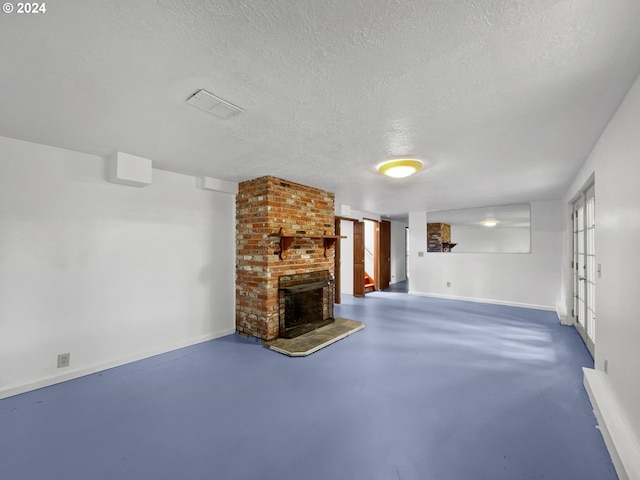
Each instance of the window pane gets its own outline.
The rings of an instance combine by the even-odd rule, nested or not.
[[[580,234],[578,236],[578,247],[577,251],[580,255],[581,254],[585,252],[584,239],[584,235]]]
[[[578,209],[578,231],[584,230],[584,207],[580,206]]]

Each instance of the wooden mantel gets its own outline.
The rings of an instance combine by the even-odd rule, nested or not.
[[[283,260],[286,252],[296,239],[322,239],[324,246],[324,256],[327,257],[327,250],[332,247],[338,238],[347,238],[346,236],[334,235],[324,233],[322,234],[309,234],[303,231],[291,232],[286,232],[280,227],[280,231],[276,234],[271,235],[280,239],[280,252],[279,256],[281,260]]]

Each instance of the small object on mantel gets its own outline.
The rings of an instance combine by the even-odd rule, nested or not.
[[[270,236],[280,238],[280,255],[279,253],[280,260],[284,260],[284,254],[296,239],[323,239],[324,247],[324,255],[326,258],[328,248],[332,247],[338,238],[347,238],[346,236],[342,236],[324,233],[319,235],[317,234],[308,234],[304,231],[298,231],[295,233],[285,233],[282,227],[281,227],[278,233]]]
[[[443,242],[442,243],[442,251],[445,252],[451,252],[453,248],[457,245],[457,243]]]

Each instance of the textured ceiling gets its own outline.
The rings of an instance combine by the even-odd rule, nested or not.
[[[640,69],[640,2],[633,0],[525,0],[357,1],[331,0],[210,1],[188,2],[173,0],[68,0],[47,4],[47,13],[35,15],[0,14],[0,135],[102,155],[118,150],[152,159],[157,168],[236,181],[269,174],[332,191],[339,203],[382,214],[559,198],[609,120]],[[244,114],[223,121],[187,105],[184,101],[201,87],[245,109]],[[378,175],[374,165],[390,157],[408,155],[426,160],[428,167],[410,179],[394,180]]]

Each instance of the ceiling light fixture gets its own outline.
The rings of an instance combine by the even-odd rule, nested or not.
[[[491,228],[491,227],[495,227],[499,222],[498,220],[492,218],[488,218],[481,222],[483,226]]]
[[[407,177],[415,173],[423,167],[423,161],[416,159],[392,159],[394,160],[389,160],[382,163],[377,166],[377,170],[382,174],[395,178],[402,178]]]

